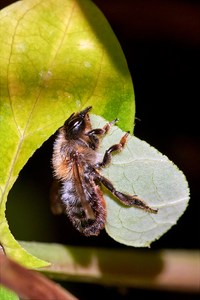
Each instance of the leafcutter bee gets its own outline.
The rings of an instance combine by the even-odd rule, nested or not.
[[[112,151],[120,151],[124,148],[129,133],[124,134],[118,144],[112,145],[104,154],[103,159],[99,160],[98,149],[101,138],[109,131],[110,127],[116,123],[117,119],[108,123],[102,128],[93,129],[90,122],[89,113],[92,107],[90,106],[80,112],[72,114],[65,122],[63,126],[59,129],[54,143],[52,160],[54,175],[60,187],[59,193],[58,197],[54,198],[53,208],[54,212],[62,212],[66,213],[76,229],[86,236],[98,235],[100,230],[104,228],[106,220],[106,206],[101,187],[103,185],[117,198],[124,204],[128,206],[133,206],[155,214],[157,210],[150,207],[141,199],[135,195],[128,195],[116,190],[112,183],[108,179],[101,175],[100,170],[108,165],[111,161]]]

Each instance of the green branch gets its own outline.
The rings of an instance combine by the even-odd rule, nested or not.
[[[149,250],[126,250],[102,249],[82,247],[74,247],[57,244],[51,244],[24,242],[19,243],[32,254],[51,263],[51,266],[41,269],[46,275],[55,279],[82,282],[96,283],[100,284],[135,287],[195,292],[199,290],[198,274],[199,270],[198,265],[200,256],[198,251],[174,250],[153,251]]]

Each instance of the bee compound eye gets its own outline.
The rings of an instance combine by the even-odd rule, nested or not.
[[[69,122],[65,124],[65,130],[68,138],[75,139],[83,132],[85,125],[84,119],[78,118],[77,116],[77,118],[72,120]]]

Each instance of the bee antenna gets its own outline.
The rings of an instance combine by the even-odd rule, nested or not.
[[[90,106],[84,109],[84,110],[79,113],[79,114],[81,117],[85,117],[85,116],[92,108],[92,106]]]

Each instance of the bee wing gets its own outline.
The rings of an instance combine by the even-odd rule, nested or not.
[[[95,216],[93,210],[90,205],[89,201],[87,200],[88,198],[89,193],[85,193],[87,192],[87,186],[85,182],[84,175],[84,168],[82,164],[78,160],[78,156],[77,159],[74,161],[73,168],[74,179],[76,187],[76,192],[81,202],[87,218],[93,220],[95,219]]]

